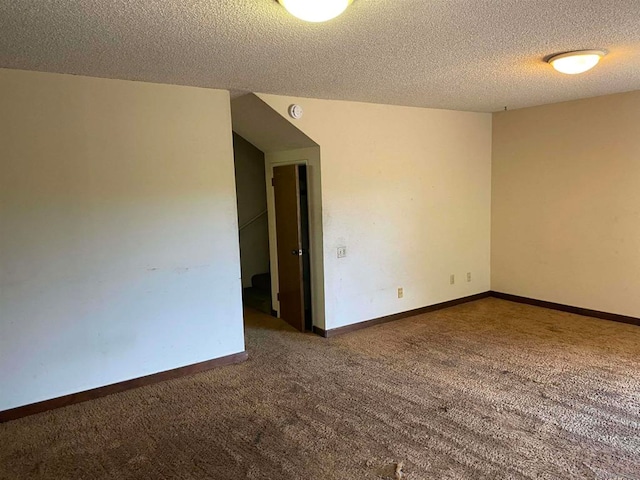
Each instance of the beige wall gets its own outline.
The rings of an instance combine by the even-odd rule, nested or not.
[[[250,287],[252,275],[269,272],[269,239],[267,215],[267,197],[265,179],[265,158],[263,153],[239,135],[233,134],[233,141],[237,200],[238,212],[238,224],[246,227],[239,231],[242,280],[243,287]],[[265,214],[254,220],[254,218],[264,212]]]
[[[260,94],[261,98],[287,119],[287,107],[294,102],[302,105],[305,111],[302,120],[290,121],[320,146],[324,278],[325,328],[330,329],[490,290],[490,235],[491,115],[349,102],[297,98]],[[336,249],[341,246],[347,247],[347,257],[338,259]],[[404,299],[397,299],[397,287],[404,287]],[[456,274],[456,284],[449,285],[449,274]],[[466,282],[466,272],[472,272],[472,282]]]
[[[493,145],[492,272],[492,288],[498,291],[586,308],[640,317],[640,174],[640,91],[494,114]]]
[[[0,69],[0,410],[80,391],[234,353],[244,350],[236,209],[229,96],[223,91]]]

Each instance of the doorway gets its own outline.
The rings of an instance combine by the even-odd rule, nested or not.
[[[278,296],[281,292],[279,274],[280,256],[278,250],[274,188],[272,184],[275,168],[288,165],[295,165],[298,176],[298,199],[297,206],[300,226],[298,243],[289,246],[284,252],[291,258],[294,250],[299,254],[301,267],[296,267],[302,280],[297,294],[298,312],[302,311],[302,321],[299,314],[295,321],[297,329],[322,331],[325,327],[324,264],[320,146],[256,94],[246,94],[232,99],[231,104],[233,131],[264,153],[265,173],[263,180],[267,194],[267,209],[269,261],[272,315],[284,318],[289,317],[286,313],[286,299],[278,300]]]
[[[281,318],[301,332],[313,330],[310,250],[311,246],[309,220],[309,189],[308,168],[306,162],[271,166],[268,174],[265,154],[237,133],[233,133],[234,157],[238,219],[238,226],[241,266],[242,296],[244,306]],[[277,250],[274,264],[277,275],[273,275],[271,267],[269,231],[269,217],[275,219],[275,242]],[[272,187],[273,209],[268,208],[267,195],[267,184]],[[276,278],[275,297],[277,308],[273,309],[272,286],[272,275]],[[271,181],[265,182],[266,177],[273,175]]]
[[[250,307],[268,314],[272,314],[271,283],[268,227],[267,212],[267,193],[264,180],[265,176],[265,164],[264,153],[235,132],[233,136],[234,158],[238,219],[241,268],[242,293],[243,305]]]

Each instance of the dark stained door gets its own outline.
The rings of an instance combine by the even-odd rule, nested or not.
[[[280,315],[284,320],[295,328],[301,331],[305,330],[302,241],[301,226],[300,197],[300,185],[299,170],[297,165],[288,165],[286,166],[274,167],[274,186],[278,267]]]

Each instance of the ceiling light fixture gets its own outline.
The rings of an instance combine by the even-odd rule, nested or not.
[[[324,22],[334,18],[343,13],[353,0],[277,0],[289,13],[302,20],[309,22]]]
[[[587,71],[596,66],[602,57],[606,55],[606,52],[601,50],[582,50],[580,51],[575,51],[558,54],[552,56],[546,61],[549,63],[558,71],[565,74],[579,74]]]

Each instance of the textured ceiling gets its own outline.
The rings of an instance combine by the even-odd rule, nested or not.
[[[84,75],[228,89],[236,93],[249,91],[299,96],[478,111],[495,111],[640,89],[640,0],[356,0],[343,16],[323,24],[307,24],[288,15],[274,0],[13,0],[1,0],[0,5],[0,67],[80,74]],[[554,52],[601,47],[611,52],[596,69],[581,76],[567,76],[554,72],[541,58]]]

